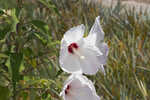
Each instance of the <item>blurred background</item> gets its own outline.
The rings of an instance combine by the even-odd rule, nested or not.
[[[0,0],[0,100],[62,100],[59,94],[63,87],[63,83],[69,75],[61,70],[58,61],[59,55],[60,41],[64,33],[72,27],[83,23],[86,27],[85,35],[87,35],[97,16],[101,16],[101,24],[105,33],[105,41],[109,46],[110,49],[107,63],[105,66],[106,75],[105,75],[99,71],[95,76],[86,76],[92,80],[96,88],[97,93],[101,98],[101,100],[148,100],[150,97],[150,23],[149,0],[76,0]]]

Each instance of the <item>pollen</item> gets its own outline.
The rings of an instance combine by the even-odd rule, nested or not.
[[[68,52],[73,54],[74,53],[73,49],[78,49],[79,45],[78,47],[77,43],[71,43],[68,47]]]

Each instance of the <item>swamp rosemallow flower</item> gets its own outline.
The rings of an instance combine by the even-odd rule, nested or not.
[[[84,25],[80,25],[72,28],[65,33],[63,38],[61,41],[61,45],[59,61],[61,68],[65,71],[69,73],[77,73],[77,72],[91,75],[96,74],[96,73],[100,68],[104,73],[104,69],[103,66],[106,62],[107,57],[108,53],[108,48],[107,44],[103,42],[104,37],[104,33],[99,22],[99,18],[101,18],[98,16],[95,21],[95,22],[90,31],[88,36],[84,38],[84,36],[83,38],[85,28]]]
[[[96,93],[96,91],[93,85],[93,83],[84,76],[80,74],[74,74],[70,76],[66,81],[64,85],[64,87],[61,93],[60,94],[63,98],[65,100],[100,100],[100,98]]]

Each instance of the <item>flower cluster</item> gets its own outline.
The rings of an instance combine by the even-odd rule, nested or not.
[[[81,74],[83,73],[88,75],[92,75],[96,74],[99,69],[104,73],[105,73],[105,71],[103,65],[106,64],[107,57],[108,53],[108,48],[107,44],[103,42],[104,37],[104,33],[99,22],[100,17],[98,16],[95,20],[95,22],[90,31],[87,37],[83,37],[84,35],[85,28],[84,25],[80,25],[72,28],[65,33],[63,38],[61,41],[61,45],[59,61],[61,67],[64,71],[72,74],[65,83],[64,86],[62,93],[61,91],[61,96],[63,96],[63,99],[66,100],[100,100],[99,96],[97,95],[94,87],[91,81],[86,78],[86,77]]]

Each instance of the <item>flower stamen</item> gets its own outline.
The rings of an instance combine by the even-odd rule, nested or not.
[[[68,52],[72,54],[77,54],[75,55],[79,56],[80,59],[85,59],[85,57],[81,55],[81,54],[78,49],[80,47],[76,44],[78,43],[71,43],[68,47]]]
[[[81,54],[78,50],[74,49],[73,48],[74,53],[81,59],[83,59],[81,60],[85,59],[85,56],[81,55]]]

